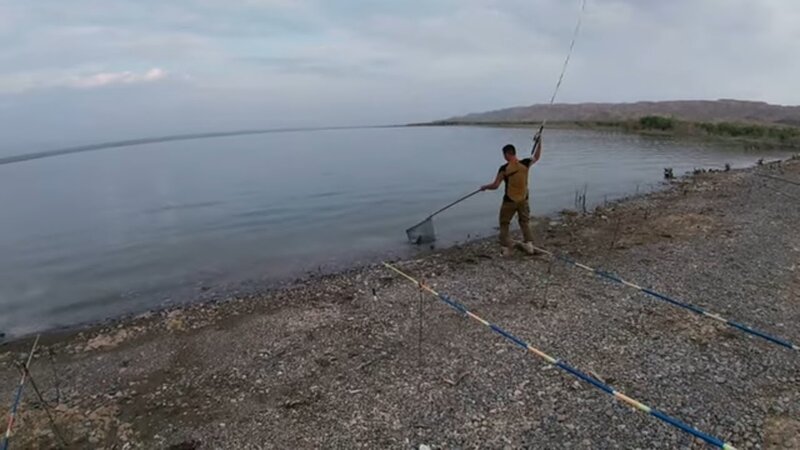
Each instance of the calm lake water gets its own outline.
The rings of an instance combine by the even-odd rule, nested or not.
[[[406,128],[285,133],[151,144],[49,158],[0,166],[0,330],[10,336],[100,320],[178,302],[208,298],[224,292],[291,278],[309,270],[331,268],[419,251],[407,244],[404,230],[443,205],[493,179],[502,161],[499,148],[508,141],[528,150],[531,132],[527,130],[456,127],[448,128]],[[757,159],[783,157],[782,152],[750,153],[708,144],[677,142],[670,139],[598,132],[550,130],[546,133],[543,157],[531,172],[533,214],[545,215],[573,205],[576,190],[587,186],[590,204],[658,188],[664,167],[674,167],[676,175],[697,167],[752,165]],[[436,218],[438,246],[494,233],[501,191],[479,195]]]

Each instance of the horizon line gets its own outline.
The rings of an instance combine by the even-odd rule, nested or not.
[[[277,133],[307,132],[365,129],[396,128],[407,126],[407,124],[391,124],[389,125],[325,126],[315,127],[290,127],[259,129],[248,129],[229,131],[187,133],[171,135],[108,141],[92,144],[87,144],[37,152],[0,157],[0,165],[5,165],[46,158],[100,150],[175,141],[209,139],[249,135]]]

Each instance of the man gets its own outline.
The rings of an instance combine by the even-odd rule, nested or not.
[[[528,174],[530,167],[540,159],[542,148],[541,136],[537,135],[535,139],[535,148],[532,157],[519,160],[516,155],[516,148],[512,145],[505,145],[502,150],[503,156],[507,163],[501,166],[493,183],[482,186],[481,190],[495,190],[505,181],[505,193],[499,214],[500,230],[499,240],[502,247],[504,256],[510,254],[512,243],[509,230],[511,221],[516,213],[524,240],[522,247],[530,254],[534,254],[532,239],[532,233],[530,229],[530,215],[528,185]]]

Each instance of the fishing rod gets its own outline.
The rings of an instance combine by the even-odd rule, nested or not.
[[[737,322],[726,319],[715,313],[710,312],[700,307],[681,301],[677,300],[666,295],[625,280],[611,273],[590,267],[584,264],[578,262],[564,255],[558,254],[539,247],[534,246],[534,249],[551,257],[592,273],[607,280],[630,287],[657,299],[690,311],[695,313],[701,316],[713,319],[744,332],[789,349],[797,351],[800,351],[800,347],[786,340],[779,338]]]
[[[558,92],[562,84],[565,73],[571,58],[576,41],[579,34],[586,7],[587,0],[581,0],[581,8],[578,16],[578,20],[574,29],[568,52],[563,64],[562,69],[557,82],[549,103],[550,108],[553,105]],[[547,122],[547,115],[541,122],[538,132],[534,136],[534,141],[531,153],[534,153],[539,142],[544,128]]]
[[[731,445],[718,438],[703,432],[661,411],[653,408],[618,391],[609,385],[561,360],[553,357],[534,347],[502,328],[484,319],[468,310],[466,306],[444,294],[438,292],[390,264],[384,262],[384,266],[431,294],[461,314],[470,318],[489,328],[494,332],[521,348],[534,354],[554,366],[566,372],[576,378],[587,383],[621,401],[666,423],[711,445],[724,450],[737,450]]]
[[[406,232],[409,242],[418,245],[434,242],[436,240],[435,229],[433,218],[442,212],[464,201],[481,192],[481,188],[468,194],[463,196],[444,207],[431,214],[426,218],[418,223],[407,229]],[[561,86],[579,34],[586,6],[587,0],[581,0],[581,7],[568,51],[555,87],[549,102],[549,106],[553,105]],[[538,132],[534,135],[531,153],[533,156],[541,140],[541,135],[548,119],[545,117],[540,125]]]
[[[19,406],[21,402],[22,396],[27,378],[28,370],[37,347],[41,335],[37,335],[34,342],[24,367],[26,370],[22,371],[21,378],[16,390],[15,397],[10,410],[9,418],[6,430],[2,444],[0,447],[1,450],[8,450],[9,446],[9,442],[12,432]]]
[[[18,362],[17,363],[20,373],[26,374],[34,391],[45,411],[46,415],[56,437],[63,445],[65,449],[69,446],[66,440],[63,436],[55,421],[50,407],[38,387],[33,376],[30,372],[29,369],[22,364]]]

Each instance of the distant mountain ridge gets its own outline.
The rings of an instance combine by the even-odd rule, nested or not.
[[[537,122],[546,119],[552,122],[578,122],[630,120],[653,115],[668,116],[687,121],[720,122],[748,122],[800,126],[800,106],[784,106],[761,102],[724,99],[718,100],[690,100],[623,103],[588,103],[547,105],[543,104],[509,108],[479,113],[473,113],[444,120],[434,123],[494,123]]]

